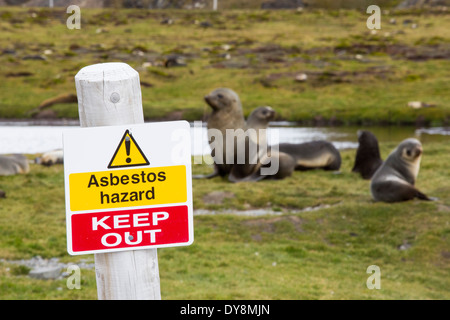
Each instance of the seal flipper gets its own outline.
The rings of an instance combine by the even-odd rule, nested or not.
[[[421,200],[429,201],[433,201],[438,200],[437,198],[429,197],[423,193],[416,189],[417,193],[416,192],[416,197]]]
[[[392,202],[412,200],[412,199],[417,198],[421,200],[431,201],[433,200],[418,190],[412,185],[391,181],[386,181],[372,184],[372,193],[376,201]]]
[[[262,180],[267,178],[269,176],[265,176],[261,175],[259,172],[257,172],[250,175],[240,179],[238,178],[237,178],[231,174],[229,176],[229,181],[232,182],[236,183],[243,182],[254,182]]]

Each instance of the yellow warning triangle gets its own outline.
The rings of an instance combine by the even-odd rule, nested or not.
[[[128,129],[126,131],[119,144],[107,168],[114,168],[127,167],[148,165],[150,164],[148,160],[134,139]]]

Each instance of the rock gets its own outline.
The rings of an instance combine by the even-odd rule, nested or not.
[[[60,266],[50,266],[46,267],[39,267],[31,270],[28,275],[32,278],[39,279],[57,279],[61,274],[62,267]]]
[[[412,246],[411,244],[404,242],[403,244],[398,247],[398,250],[402,251],[410,249]]]
[[[204,203],[209,204],[222,204],[225,199],[235,198],[233,197],[235,197],[234,193],[225,191],[213,191],[213,192],[206,194],[203,198]]]
[[[95,32],[97,34],[103,33],[107,33],[110,32],[106,29],[101,28],[97,28]]]
[[[7,0],[5,1],[7,5],[18,6],[23,4],[29,0]]]
[[[33,74],[33,73],[26,71],[20,71],[18,72],[9,72],[4,76],[9,77],[25,77],[32,76]]]
[[[164,65],[166,68],[175,67],[186,66],[187,64],[184,57],[177,55],[172,55],[167,57],[164,63]]]
[[[408,103],[408,107],[415,109],[425,108],[434,107],[437,105],[433,104],[429,104],[424,102],[418,101],[411,101],[409,102]]]
[[[174,22],[174,20],[169,18],[165,19],[164,19],[159,23],[161,24],[172,25]]]
[[[222,59],[229,60],[231,59],[231,54],[227,53],[223,53],[225,54],[219,54],[218,57]]]
[[[8,54],[15,55],[16,53],[17,52],[13,49],[4,49],[2,52],[2,54]]]
[[[261,9],[296,9],[304,6],[304,4],[302,0],[278,0],[276,1],[271,1],[265,2],[261,4]]]
[[[207,28],[214,26],[212,25],[213,24],[208,21],[204,21],[199,23],[200,27]]]
[[[439,6],[443,6],[447,5],[446,0],[405,0],[398,4],[397,7],[399,9],[403,9],[428,6],[433,7]]]
[[[221,49],[225,51],[229,51],[231,48],[231,46],[227,44],[223,44],[222,46],[221,44]]]
[[[6,192],[2,190],[0,190],[0,198],[6,198]]]
[[[413,23],[413,20],[409,19],[404,19],[403,21],[403,25],[407,25]]]
[[[70,5],[74,4],[79,6],[83,8],[87,7],[92,8],[99,8],[106,7],[106,2],[108,1],[102,0],[58,0],[54,2],[54,7],[62,7],[66,8]],[[23,2],[22,6],[29,7],[49,7],[49,0],[6,0],[8,1]]]
[[[422,102],[418,101],[411,101],[409,102],[408,103],[408,107],[410,107],[414,109],[418,109],[422,108]]]
[[[142,81],[141,79],[140,84],[143,88],[144,87],[149,88],[154,86],[154,85],[148,82]]]
[[[37,60],[44,61],[48,59],[44,56],[40,55],[27,55],[23,57],[22,60]]]
[[[19,260],[12,260],[8,261],[4,259],[0,259],[0,262],[5,262],[23,266],[24,266],[32,270],[28,274],[29,277],[37,279],[59,279],[65,276],[69,275],[66,270],[72,263],[65,264],[60,262],[58,258],[54,257],[49,259],[45,259],[39,256],[35,256],[27,260],[23,259]],[[86,259],[81,259],[76,265],[82,269],[94,269],[96,264]]]
[[[305,82],[308,78],[307,74],[303,73],[300,73],[295,76],[295,81],[298,82]]]

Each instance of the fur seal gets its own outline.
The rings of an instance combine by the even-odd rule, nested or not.
[[[423,151],[421,143],[416,139],[411,138],[403,141],[399,144],[397,148],[393,150],[382,165],[378,169],[373,176],[371,182],[371,192],[372,196],[375,201],[392,202],[396,202],[410,200],[416,198],[423,200],[433,200],[414,187],[415,181],[419,171],[421,158]]]
[[[265,179],[268,180],[280,180],[292,175],[295,169],[296,164],[294,159],[289,155],[285,153],[281,152],[277,152],[273,149],[269,149],[267,153],[258,163],[252,173],[246,176],[239,179],[229,180],[235,182],[257,181]],[[270,169],[273,165],[274,158],[278,160],[278,170],[272,174],[265,174],[261,171],[265,168],[269,172],[273,171]]]
[[[308,142],[299,144],[285,143],[279,144],[278,149],[279,151],[290,155],[295,161],[295,170],[300,170],[302,171],[314,169],[321,169],[339,171],[341,164],[341,157],[340,152],[336,149],[332,143],[322,140]]]
[[[65,93],[67,94],[62,94],[45,100],[41,102],[39,106],[27,112],[27,114],[30,114],[35,117],[37,115],[43,111],[43,110],[48,108],[56,104],[71,103],[76,103],[78,102],[77,95],[73,93]]]
[[[42,154],[42,156],[35,159],[35,163],[40,164],[46,166],[51,166],[55,164],[63,164],[63,151],[62,149],[59,149],[51,151]]]
[[[279,152],[272,148],[268,147],[266,132],[269,122],[275,118],[275,112],[270,106],[265,106],[254,109],[247,119],[244,136],[244,139],[237,140],[245,145],[245,161],[242,165],[238,163],[233,166],[228,179],[233,182],[252,181],[258,181],[264,179],[282,179],[291,175],[294,170],[295,162],[293,158],[287,154]],[[262,170],[270,168],[275,160],[278,161],[277,167],[277,171],[272,174],[263,174]]]
[[[213,109],[207,123],[208,135],[208,140],[212,150],[211,155],[214,160],[214,173],[204,176],[195,175],[193,178],[211,178],[219,175],[223,177],[231,171],[232,165],[235,161],[236,155],[236,151],[234,154],[234,160],[229,154],[227,158],[226,145],[226,130],[229,129],[236,130],[245,128],[245,121],[242,108],[242,105],[238,95],[232,90],[228,88],[219,88],[214,90],[204,97],[205,102]],[[223,139],[216,139],[216,133],[221,135]]]
[[[0,176],[5,176],[19,174],[25,174],[29,172],[29,166],[28,159],[24,155],[20,154],[14,154],[9,156],[5,155],[0,155]]]
[[[253,110],[248,117],[246,123],[246,129],[250,128],[256,130],[263,129],[267,129],[269,122],[275,119],[275,115],[276,113],[274,109],[273,109],[269,106],[262,106]]]
[[[351,172],[358,172],[363,179],[371,179],[373,175],[383,162],[380,155],[379,146],[378,141],[376,137],[372,132],[363,130],[359,130],[357,131],[359,145],[356,153],[355,162]]]

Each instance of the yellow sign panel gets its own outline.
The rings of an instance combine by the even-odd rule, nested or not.
[[[129,169],[109,171],[80,173],[69,174],[70,196],[70,207],[71,211],[77,211],[128,207],[176,203],[182,203],[187,201],[186,165],[175,166],[137,169]]]
[[[149,161],[148,160],[142,151],[129,131],[127,129],[119,144],[107,168],[115,168],[136,166],[149,165]]]

